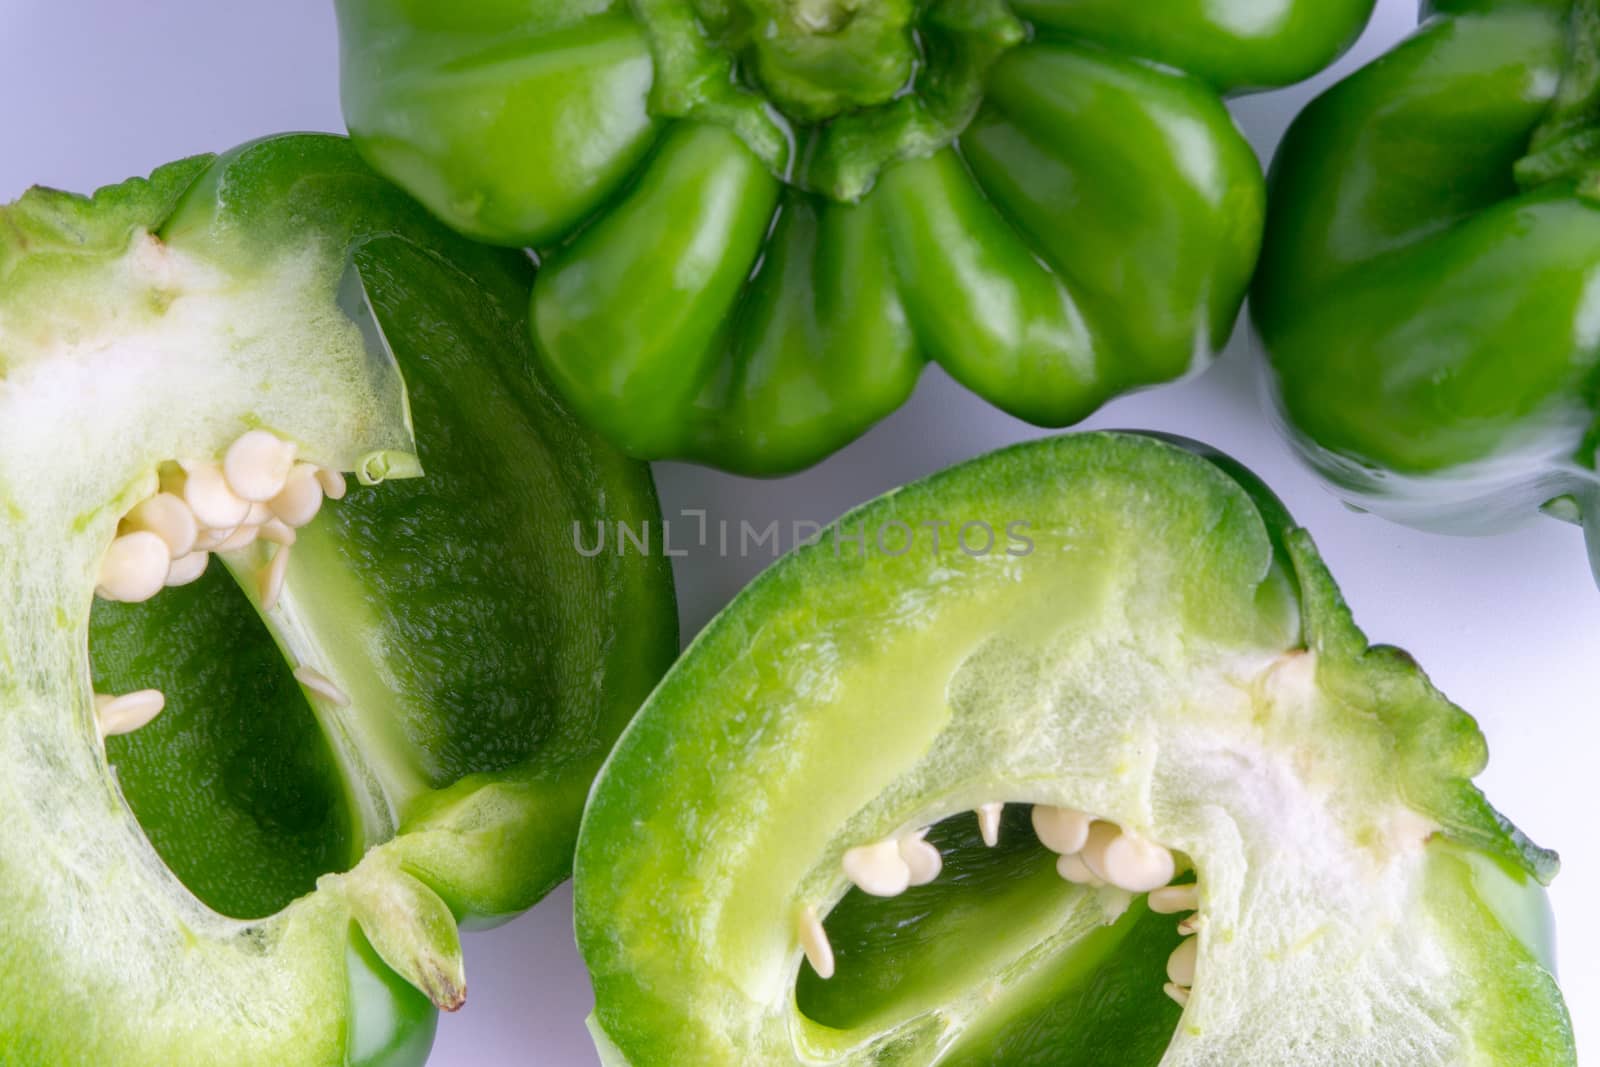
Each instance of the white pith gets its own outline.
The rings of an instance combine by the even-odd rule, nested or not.
[[[312,894],[261,922],[233,920],[210,911],[179,883],[151,848],[116,787],[102,749],[87,656],[87,620],[101,566],[122,518],[158,490],[160,464],[171,459],[219,459],[248,428],[266,426],[324,464],[350,470],[416,470],[400,375],[388,354],[373,352],[336,300],[343,252],[311,246],[236,270],[140,234],[123,258],[86,267],[52,291],[50,306],[19,307],[0,301],[0,572],[11,597],[0,608],[0,751],[27,754],[0,783],[0,867],[9,890],[33,902],[0,916],[0,933],[14,966],[37,956],[49,975],[74,975],[71,985],[51,990],[57,1010],[84,1018],[83,1047],[135,1042],[153,1061],[205,1064],[270,1062],[272,1041],[296,1040],[307,1057],[337,1057],[341,1048],[348,910],[334,894]],[[167,546],[175,578],[197,578],[206,558]]]
[[[903,1025],[881,1032],[845,1034],[818,1026],[800,1014],[792,998],[797,966],[834,963],[822,919],[851,885],[839,858],[863,839],[853,826],[881,825],[878,844],[916,838],[922,827],[995,800],[1090,812],[1187,857],[1204,889],[1204,911],[1182,917],[1178,930],[1189,939],[1153,982],[1186,1007],[1163,1064],[1306,1061],[1297,1040],[1336,1041],[1349,1052],[1348,1062],[1451,1062],[1461,1035],[1448,1026],[1452,961],[1432,931],[1423,894],[1427,839],[1437,827],[1405,804],[1385,778],[1390,740],[1376,721],[1333,739],[1322,727],[1334,716],[1316,682],[1316,656],[1295,651],[1257,653],[1225,661],[1211,674],[1187,677],[1165,697],[1128,692],[1112,704],[1130,711],[1058,720],[1071,737],[1042,738],[1037,718],[1016,738],[995,737],[995,725],[1023,719],[1002,714],[972,724],[988,736],[943,736],[881,794],[882,811],[903,813],[886,827],[873,810],[834,832],[847,844],[794,888],[794,918],[778,927],[790,949],[768,985],[746,985],[745,995],[766,1004],[778,1032],[738,1030],[734,1040],[804,1064],[868,1062],[889,1044],[937,1059],[993,1010],[1000,989],[1020,981],[1048,954],[1024,955],[990,987],[973,989],[937,1004],[907,1006]],[[1064,884],[1061,936],[1073,940],[1125,913],[1133,894],[1112,887],[1078,890]],[[980,794],[947,793],[909,813],[897,806],[897,797],[930,792],[927,779],[965,780],[964,768],[984,760],[993,767]],[[1155,910],[1176,915],[1201,905],[1199,890],[1172,886]],[[717,944],[719,900],[696,923],[709,944]],[[1130,662],[1125,670],[1113,664],[1096,677],[1129,679],[1153,675]],[[1164,654],[1147,647],[1133,654],[1143,664]]]

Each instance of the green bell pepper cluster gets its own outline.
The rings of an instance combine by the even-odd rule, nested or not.
[[[1328,90],[1297,117],[1275,161],[1267,239],[1252,299],[1253,315],[1271,359],[1285,421],[1299,450],[1350,502],[1403,523],[1455,533],[1495,532],[1543,508],[1586,525],[1595,572],[1600,576],[1600,478],[1597,474],[1600,292],[1593,283],[1600,252],[1600,7],[1594,0],[1438,0],[1425,6],[1422,28],[1390,53]]]
[[[1221,102],[1224,94],[1299,81],[1329,63],[1363,26],[1373,0],[683,0],[433,3],[422,0],[339,0],[345,116],[361,154],[460,232],[491,243],[535,247],[542,261],[530,318],[538,359],[571,407],[632,456],[690,459],[739,473],[774,474],[806,467],[841,447],[903,403],[929,360],[1006,412],[1046,427],[1074,424],[1120,393],[1186,375],[1229,338],[1256,260],[1265,205],[1260,166]]]
[[[1260,483],[1232,461],[1160,439],[1087,433],[1017,446],[932,477],[846,515],[817,544],[794,551],[744,590],[676,663],[625,732],[595,785],[581,828],[576,869],[577,936],[597,989],[592,1029],[607,1065],[998,1064],[1078,1065],[1575,1064],[1570,1022],[1553,978],[1544,890],[1556,861],[1515,832],[1469,781],[1485,764],[1482,735],[1402,651],[1367,644],[1306,533]],[[955,515],[999,527],[1025,520],[1028,547],[975,555],[933,536]],[[890,550],[833,540],[840,532],[898,529]],[[1093,817],[1089,835],[1067,843],[1063,825]],[[1151,878],[1137,857],[1163,859]]]
[[[293,134],[178,163],[87,197],[38,188],[0,210],[0,983],[0,1064],[416,1067],[467,990],[458,931],[504,922],[574,875],[577,940],[596,987],[591,1032],[607,1066],[863,1065],[1576,1064],[1571,1021],[1556,983],[1546,891],[1558,861],[1518,832],[1472,783],[1487,761],[1482,734],[1403,651],[1367,642],[1307,533],[1247,469],[1190,441],[1103,432],[1035,441],[951,469],[851,512],[741,592],[680,658],[667,555],[574,549],[573,530],[660,521],[646,458],[686,458],[744,474],[783,474],[823,459],[902,404],[930,361],[1000,409],[1042,426],[1076,423],[1122,392],[1183,376],[1227,341],[1247,289],[1294,442],[1353,503],[1420,526],[1491,530],[1540,508],[1586,522],[1600,575],[1600,287],[1600,0],[1432,0],[1417,35],[1324,94],[1294,123],[1267,183],[1223,100],[1320,71],[1360,32],[1374,0],[337,0],[349,138]]]
[[[527,908],[567,875],[586,791],[613,738],[678,650],[667,561],[639,556],[585,558],[569,550],[572,521],[644,521],[659,515],[649,473],[577,424],[532,372],[525,322],[531,263],[456,237],[366,167],[343,138],[292,135],[173,165],[87,198],[37,188],[0,213],[0,752],[0,1062],[22,1065],[409,1065],[426,1059],[438,1007],[455,1009],[466,994],[457,929],[498,923]],[[218,547],[200,579],[135,603],[94,596],[113,539],[171,459],[188,463],[187,500],[205,462],[250,430],[269,430],[326,470],[355,472],[362,483],[294,531],[263,517]],[[164,711],[138,732],[119,736],[92,698],[151,689],[165,695]]]

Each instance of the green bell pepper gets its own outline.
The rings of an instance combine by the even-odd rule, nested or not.
[[[455,1009],[466,995],[457,928],[494,924],[527,908],[569,873],[581,805],[611,741],[677,651],[675,612],[666,560],[572,552],[572,522],[641,522],[658,514],[650,473],[575,423],[533,374],[525,321],[532,267],[521,254],[479,247],[451,233],[364,165],[344,138],[290,135],[171,165],[88,198],[37,188],[0,212],[0,771],[0,1062],[21,1065],[407,1065],[426,1059],[438,1008]]]
[[[1571,1024],[1551,972],[1547,882],[1556,860],[1514,831],[1470,781],[1487,759],[1482,735],[1401,650],[1367,644],[1307,535],[1253,476],[1227,459],[1136,434],[1088,434],[1024,444],[932,477],[857,510],[759,577],[695,640],[628,727],[595,784],[580,833],[575,875],[577,935],[597,992],[591,1027],[606,1064],[801,1064],[1278,1065],[1467,1063],[1573,1065]]]
[[[1285,421],[1300,452],[1350,503],[1404,523],[1454,533],[1495,532],[1545,508],[1586,525],[1595,572],[1600,576],[1600,477],[1596,473],[1600,292],[1594,283],[1600,244],[1600,1],[1586,0],[1452,0],[1427,5],[1420,30],[1390,53],[1328,90],[1298,117],[1277,155],[1263,261],[1252,298],[1253,316],[1271,360]]]
[[[1294,82],[1324,67],[1361,29],[1373,0],[633,0],[431,3],[421,0],[338,0],[345,117],[361,154],[457,230],[490,243],[535,247],[542,261],[530,316],[539,360],[572,408],[632,456],[692,459],[739,473],[778,474],[816,463],[902,404],[929,360],[1006,412],[1044,426],[1074,424],[1123,391],[1182,377],[1230,336],[1257,256],[1264,208],[1260,166],[1221,102],[1227,93]]]

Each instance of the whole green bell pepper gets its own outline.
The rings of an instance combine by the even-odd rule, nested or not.
[[[1223,94],[1300,80],[1326,65],[1359,31],[1373,0],[666,0],[433,4],[421,0],[339,0],[345,118],[362,155],[461,232],[492,243],[535,247],[544,263],[532,296],[535,348],[551,379],[578,413],[633,456],[687,458],[741,473],[778,474],[816,463],[902,404],[928,360],[1006,412],[1045,426],[1073,424],[1121,392],[1178,378],[1206,360],[1230,335],[1258,252],[1264,197],[1259,165],[1222,103]]]
[[[1270,355],[1285,421],[1300,452],[1349,502],[1413,526],[1459,533],[1495,532],[1545,508],[1588,527],[1592,561],[1600,575],[1600,477],[1596,473],[1600,291],[1593,282],[1600,259],[1600,8],[1595,0],[1453,0],[1426,5],[1421,29],[1390,53],[1328,90],[1296,119],[1276,158],[1265,250],[1252,299],[1253,317]]]
[[[532,373],[525,319],[532,268],[524,256],[465,242],[368,169],[343,138],[292,135],[173,165],[87,198],[36,188],[0,214],[0,846],[0,1061],[25,1067],[53,1065],[406,1065],[426,1058],[439,1008],[454,1009],[466,995],[457,928],[493,924],[528,907],[567,875],[586,789],[614,737],[676,652],[675,614],[666,560],[574,553],[572,522],[643,521],[658,514],[649,472],[579,426]]]
[[[1551,972],[1546,882],[1556,861],[1515,832],[1471,783],[1487,759],[1482,735],[1401,650],[1367,644],[1306,533],[1252,475],[1226,459],[1140,435],[1090,434],[1023,444],[909,486],[855,512],[760,576],[695,640],[630,724],[595,784],[580,833],[575,876],[578,938],[597,990],[591,1029],[608,1065],[800,1064],[1281,1065],[1465,1063],[1573,1065],[1572,1028]]]

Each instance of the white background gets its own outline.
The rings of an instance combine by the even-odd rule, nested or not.
[[[1447,694],[1477,716],[1489,738],[1493,762],[1481,781],[1492,800],[1536,840],[1563,852],[1564,869],[1551,892],[1559,924],[1563,983],[1587,1059],[1600,1064],[1600,847],[1594,789],[1600,757],[1600,597],[1591,582],[1577,529],[1543,519],[1512,535],[1475,541],[1423,535],[1345,510],[1294,460],[1262,415],[1254,349],[1243,329],[1220,363],[1198,379],[1114,402],[1088,426],[1157,428],[1202,439],[1244,461],[1276,489],[1300,521],[1310,528],[1369,636],[1410,649]],[[260,135],[289,130],[339,130],[336,36],[330,0],[218,3],[213,0],[0,0],[0,202],[11,200],[31,181],[85,191],[196,152],[220,150]],[[1040,432],[1000,414],[930,370],[911,404],[854,446],[806,474],[776,482],[749,481],[675,464],[657,465],[664,512],[705,507],[713,520],[829,520],[846,508],[912,478]],[[570,891],[564,886],[529,914],[499,931],[466,937],[470,1003],[441,1024],[433,1064],[590,1064],[596,1061],[583,1026],[591,991],[571,937]],[[723,560],[704,554],[676,562],[684,637],[692,636],[765,561]],[[1234,112],[1258,149],[1268,154],[1289,119],[1327,75],[1308,86],[1239,102]],[[1415,13],[1410,0],[1381,0],[1378,20],[1333,74],[1351,70],[1409,31]]]

